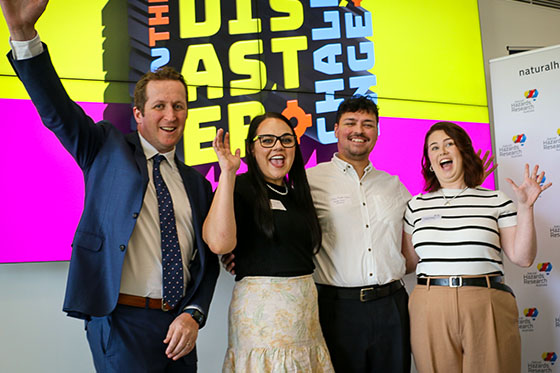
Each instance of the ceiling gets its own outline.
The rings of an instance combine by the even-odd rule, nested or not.
[[[543,6],[551,8],[560,9],[560,0],[513,0],[515,1],[536,5]]]

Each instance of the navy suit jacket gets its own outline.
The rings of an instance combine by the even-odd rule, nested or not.
[[[83,172],[85,183],[85,194],[84,209],[74,237],[65,298],[63,309],[70,316],[87,319],[91,316],[102,316],[110,314],[116,306],[119,293],[123,262],[149,180],[146,161],[137,132],[124,135],[109,122],[103,121],[96,124],[66,93],[52,64],[45,44],[45,52],[28,60],[15,61],[9,52],[8,57],[17,74],[25,86],[46,127],[53,131],[62,144],[72,155]],[[207,316],[219,271],[218,259],[209,249],[202,239],[202,226],[212,200],[211,185],[197,171],[175,159],[191,205],[194,231],[194,255],[189,265],[191,276],[185,296],[174,312],[180,312],[186,305],[197,305]]]

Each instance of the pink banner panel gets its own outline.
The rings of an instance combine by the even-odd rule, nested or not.
[[[1,227],[0,242],[0,263],[69,260],[71,252],[71,242],[83,208],[84,188],[82,172],[52,133],[43,126],[31,100],[0,99],[0,107],[4,154],[2,158],[2,182],[0,182],[0,223]],[[96,120],[100,120],[106,105],[97,103],[84,103],[80,105]]]

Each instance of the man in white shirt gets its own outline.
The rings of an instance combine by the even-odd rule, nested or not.
[[[407,201],[412,197],[397,177],[374,169],[368,158],[378,138],[378,112],[376,104],[366,97],[353,97],[346,100],[340,105],[334,130],[338,141],[338,151],[331,160],[308,170],[307,174],[314,202],[322,229],[322,246],[315,258],[316,267],[314,278],[318,288],[320,321],[336,372],[409,372],[411,363],[409,337],[408,296],[401,280],[405,273],[405,260],[401,253],[402,229],[402,219]]]
[[[45,126],[53,132],[83,170],[85,186],[84,209],[72,244],[73,248],[63,309],[70,316],[85,319],[88,340],[96,369],[103,372],[139,372],[144,371],[197,372],[196,345],[199,328],[204,325],[218,274],[218,261],[202,240],[201,229],[212,199],[211,187],[202,175],[180,161],[175,154],[176,145],[181,139],[187,116],[187,89],[183,77],[170,67],[146,74],[136,85],[133,112],[139,130],[125,136],[115,126],[105,121],[96,124],[67,95],[51,63],[46,45],[41,42],[34,26],[45,9],[47,0],[0,0],[0,4],[10,32],[12,49],[8,58],[27,90]]]

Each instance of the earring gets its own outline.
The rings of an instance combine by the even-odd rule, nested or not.
[[[432,172],[434,172],[432,166],[433,165],[430,165],[429,170]]]

